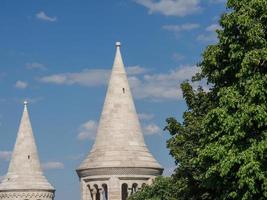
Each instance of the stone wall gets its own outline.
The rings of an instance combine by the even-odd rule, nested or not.
[[[122,200],[127,199],[122,197],[128,197],[136,192],[141,189],[144,185],[148,185],[152,183],[152,180],[156,177],[154,176],[141,176],[135,175],[127,176],[121,175],[121,176],[114,175],[112,176],[97,176],[85,177],[80,180],[81,182],[81,192],[82,196],[81,199],[84,200]]]

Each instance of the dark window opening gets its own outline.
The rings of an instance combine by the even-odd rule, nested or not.
[[[125,92],[125,88],[122,88],[123,92],[124,94]]]
[[[30,155],[28,155],[28,159],[30,159]]]
[[[135,182],[132,186],[132,188],[131,195],[137,192],[138,188],[138,184],[136,183]]]
[[[96,199],[95,197],[96,200],[100,200],[100,192],[98,187],[99,186],[95,184],[94,186],[96,191],[96,197],[95,195]]]
[[[126,200],[128,196],[128,185],[125,183],[123,183],[121,187],[121,198],[122,200]]]

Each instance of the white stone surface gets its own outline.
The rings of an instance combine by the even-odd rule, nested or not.
[[[24,109],[15,145],[9,167],[8,172],[4,179],[0,185],[0,200],[11,199],[28,199],[24,196],[32,196],[29,199],[53,199],[54,193],[54,189],[44,176],[40,164],[36,145],[27,108],[27,104],[25,101],[24,105]],[[44,198],[40,198],[40,195],[46,196]]]
[[[116,54],[110,79],[106,97],[100,121],[94,146],[88,156],[81,165],[78,170],[91,168],[114,167],[139,167],[162,168],[154,158],[146,147],[140,125],[133,100],[127,77],[121,55],[120,50],[120,43],[116,42]]]
[[[129,196],[134,191],[140,189],[143,184],[149,184],[158,175],[162,174],[162,167],[151,154],[145,144],[132,96],[120,51],[121,44],[117,41],[116,46],[116,53],[108,88],[104,105],[98,128],[95,142],[92,149],[87,157],[77,170],[81,184],[81,200],[104,200],[103,195],[99,196],[99,192],[103,192],[103,184],[108,186],[108,200],[121,200],[121,192],[122,184],[127,184],[129,189]],[[133,188],[134,184],[138,188]]]

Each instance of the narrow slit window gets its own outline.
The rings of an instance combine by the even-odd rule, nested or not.
[[[123,93],[125,93],[125,88],[122,88]]]
[[[28,159],[30,159],[30,155],[28,155]]]

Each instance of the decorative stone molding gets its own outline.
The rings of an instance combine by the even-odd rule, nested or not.
[[[50,191],[0,191],[0,200],[25,200],[23,199],[32,200],[53,200],[54,198],[54,192]]]
[[[91,169],[77,170],[79,177],[95,176],[102,175],[144,175],[153,176],[157,176],[161,175],[163,170],[158,168],[130,168],[132,167],[125,168],[121,167],[123,168],[99,168]]]

